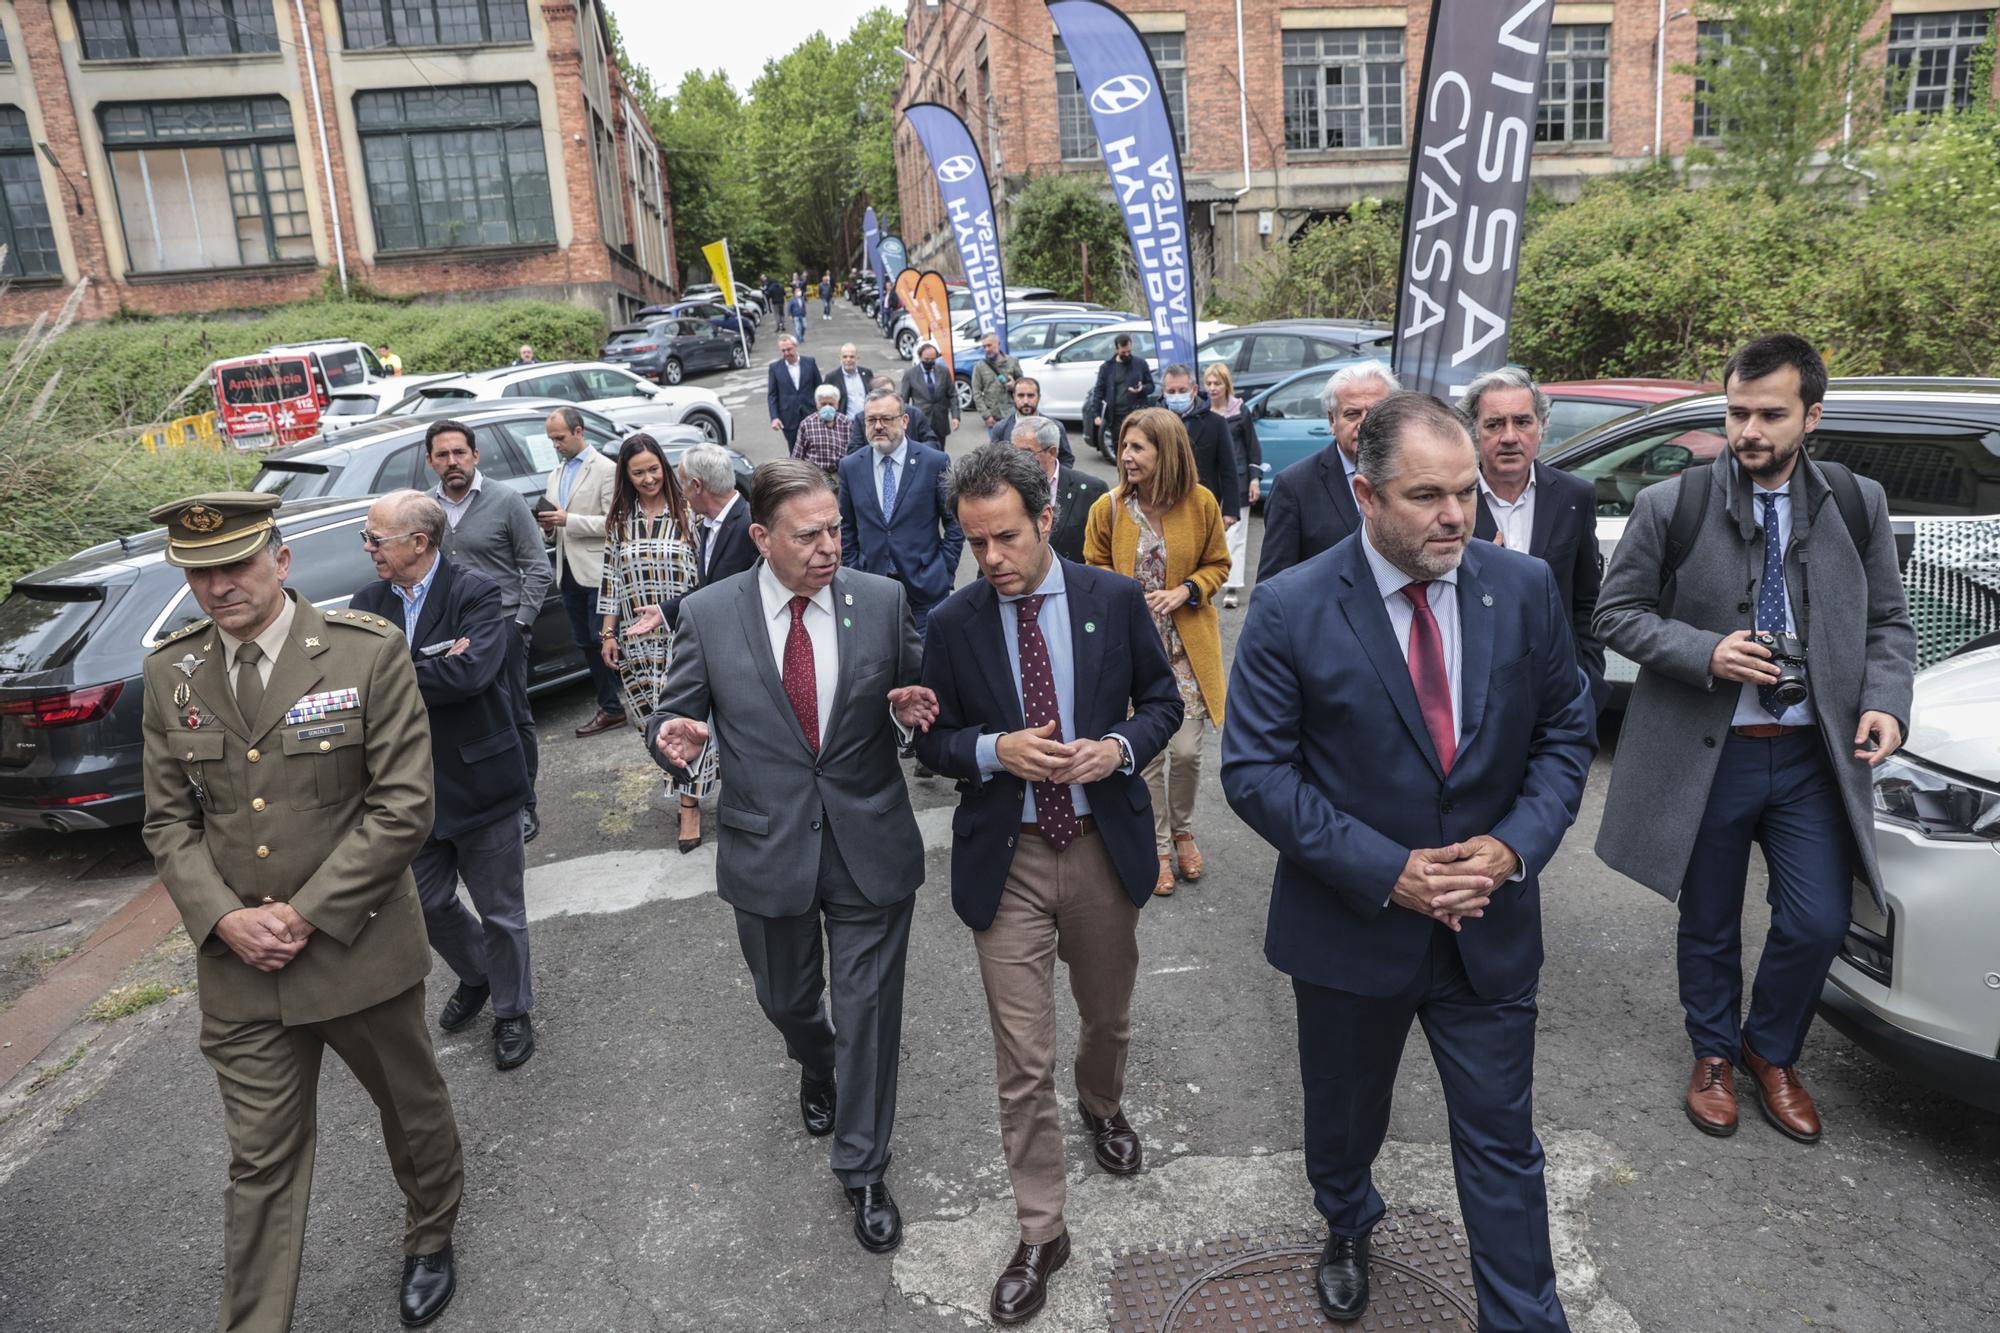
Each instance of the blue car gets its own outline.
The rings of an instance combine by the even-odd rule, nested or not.
[[[1351,357],[1326,362],[1291,375],[1247,402],[1244,409],[1251,415],[1263,461],[1261,466],[1262,484],[1267,492],[1272,479],[1284,468],[1327,447],[1334,439],[1321,398],[1328,380],[1336,370],[1371,358]]]
[[[1085,310],[1030,316],[1012,321],[1009,326],[1008,350],[1010,354],[1021,360],[1040,355],[1083,333],[1108,324],[1126,322],[1136,317],[1125,311]],[[983,354],[975,337],[954,348],[954,367],[959,411],[968,414],[972,409],[970,382],[971,372]]]

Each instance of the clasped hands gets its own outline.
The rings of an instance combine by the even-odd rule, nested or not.
[[[1412,850],[1391,892],[1392,903],[1435,919],[1456,932],[1462,929],[1463,918],[1482,916],[1494,890],[1522,867],[1519,857],[1503,843],[1487,834],[1441,848]]]
[[[316,928],[288,904],[266,897],[261,906],[238,909],[225,914],[216,922],[215,931],[237,956],[257,970],[271,973],[280,970],[302,951]]]
[[[998,759],[1007,771],[1027,782],[1053,782],[1065,785],[1087,784],[1101,780],[1124,765],[1124,752],[1114,739],[1093,740],[1082,738],[1067,743],[1060,739],[1056,722],[1001,735],[995,747]]]

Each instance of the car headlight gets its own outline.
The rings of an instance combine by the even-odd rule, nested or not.
[[[1876,770],[1872,785],[1874,810],[1878,817],[1936,840],[1967,841],[2000,840],[2000,789],[1948,771],[1934,768],[1917,759],[1898,754],[1884,761]]]

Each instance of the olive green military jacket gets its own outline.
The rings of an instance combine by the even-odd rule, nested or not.
[[[433,826],[433,788],[428,718],[400,628],[381,618],[298,603],[287,644],[276,656],[257,718],[240,718],[227,674],[221,632],[206,620],[172,636],[149,653],[144,668],[145,839],[198,953],[199,999],[204,1012],[231,1021],[276,1020],[288,1025],[319,1022],[367,1008],[401,993],[428,976],[431,961],[411,864]],[[220,917],[268,898],[289,904],[316,928],[301,952],[277,973],[260,972],[241,960],[214,931]]]

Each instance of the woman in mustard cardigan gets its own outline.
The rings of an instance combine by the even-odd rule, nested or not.
[[[1155,408],[1136,411],[1121,422],[1118,453],[1121,484],[1095,502],[1088,517],[1084,546],[1086,562],[1138,580],[1173,667],[1185,708],[1185,722],[1144,773],[1152,798],[1160,870],[1154,893],[1166,897],[1174,892],[1176,871],[1189,882],[1200,879],[1205,867],[1191,830],[1201,759],[1204,724],[1223,725],[1225,678],[1215,598],[1231,567],[1218,500],[1200,482],[1186,429],[1176,413]]]

